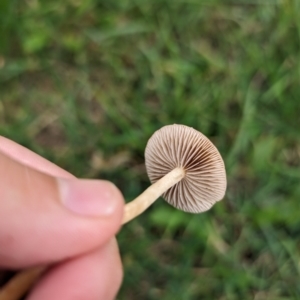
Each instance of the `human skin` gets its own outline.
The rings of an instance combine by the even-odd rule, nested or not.
[[[71,174],[27,149],[4,137],[0,137],[0,269],[18,269],[41,265],[51,265],[47,272],[43,275],[28,295],[27,300],[49,299],[79,300],[114,299],[119,289],[122,279],[122,266],[116,241],[114,237],[121,225],[124,207],[124,200],[119,190],[111,183],[106,181],[77,179]]]

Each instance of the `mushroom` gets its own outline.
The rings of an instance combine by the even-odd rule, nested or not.
[[[223,160],[217,149],[208,138],[198,131],[188,126],[175,124],[165,126],[155,132],[149,140],[146,147],[145,153],[145,157],[147,173],[152,185],[133,201],[126,205],[123,223],[124,224],[139,215],[152,204],[160,195],[170,204],[175,207],[186,212],[195,213],[201,213],[211,208],[215,203],[223,198],[226,190],[226,174]]]
[[[161,196],[170,204],[175,207],[186,212],[195,213],[203,212],[211,208],[216,202],[221,200],[224,196],[226,188],[226,175],[223,161],[218,151],[208,138],[193,128],[182,125],[175,124],[166,126],[155,132],[149,140],[146,147],[145,156],[147,173],[152,185],[134,200],[126,205],[122,225],[133,219],[144,211]],[[38,267],[26,270],[19,273],[0,290],[0,300],[18,300],[48,267]]]

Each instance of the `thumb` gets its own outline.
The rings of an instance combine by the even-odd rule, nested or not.
[[[0,152],[0,267],[9,268],[21,268],[33,265],[51,263],[84,253],[103,245],[114,236],[120,227],[123,211],[124,202],[121,193],[112,183],[105,181],[56,178],[20,163]]]

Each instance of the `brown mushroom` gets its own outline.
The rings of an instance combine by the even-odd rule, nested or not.
[[[160,196],[161,196],[169,203],[175,207],[186,212],[197,213],[203,212],[211,208],[215,203],[223,198],[226,190],[226,174],[223,160],[216,147],[212,144],[208,138],[198,131],[188,126],[175,124],[166,126],[155,132],[149,140],[146,147],[145,154],[146,167],[149,179],[153,184],[138,197],[133,201],[126,205],[123,224],[134,218],[146,209]]]
[[[161,196],[169,203],[179,209],[187,212],[198,213],[208,210],[218,201],[222,199],[225,193],[226,187],[226,175],[223,161],[216,147],[201,133],[192,128],[182,125],[175,124],[166,126],[155,132],[148,142],[145,152],[146,167],[149,178],[153,184],[134,200],[126,205],[122,224],[124,224],[136,217],[144,211],[157,199]],[[17,274],[11,281],[0,290],[0,300],[18,300],[48,267],[39,267],[26,270]]]

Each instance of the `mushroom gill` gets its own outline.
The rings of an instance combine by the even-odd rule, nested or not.
[[[203,212],[211,208],[215,203],[223,198],[226,190],[226,176],[224,164],[221,156],[216,148],[208,138],[198,131],[188,126],[175,124],[165,126],[155,132],[149,140],[147,144],[145,152],[146,168],[150,181],[154,183],[174,169],[177,168],[183,168],[185,172],[184,178],[162,194],[163,198],[174,207],[187,212],[196,213]]]

